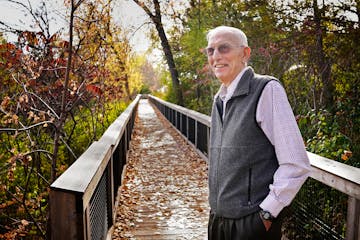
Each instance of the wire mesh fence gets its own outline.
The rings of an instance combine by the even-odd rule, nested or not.
[[[346,232],[346,224],[347,204],[348,196],[332,188],[313,179],[308,179],[299,192],[289,209],[289,214],[285,221],[285,233],[288,239],[300,240],[343,240]]]

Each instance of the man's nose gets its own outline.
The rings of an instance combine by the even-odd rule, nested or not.
[[[222,54],[219,52],[218,48],[216,48],[214,49],[213,58],[215,59],[219,58]]]

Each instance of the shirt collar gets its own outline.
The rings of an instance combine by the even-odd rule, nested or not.
[[[222,101],[227,101],[231,98],[235,91],[235,90],[239,83],[245,71],[251,67],[245,67],[236,77],[230,84],[227,88],[224,84],[221,84],[220,88],[218,92],[215,96],[215,100],[218,95],[220,97]]]

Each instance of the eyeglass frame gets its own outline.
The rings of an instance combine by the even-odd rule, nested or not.
[[[203,52],[204,52],[206,56],[210,57],[214,55],[216,49],[220,54],[225,54],[230,52],[230,50],[235,48],[248,47],[244,45],[236,46],[232,45],[228,43],[221,43],[223,44],[219,44],[219,46],[215,47],[206,47]],[[213,52],[211,52],[209,54],[209,50]]]

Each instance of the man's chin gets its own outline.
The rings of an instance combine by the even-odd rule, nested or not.
[[[215,74],[215,75],[220,81],[224,83],[224,80],[226,83],[227,79],[226,76],[223,74]]]

